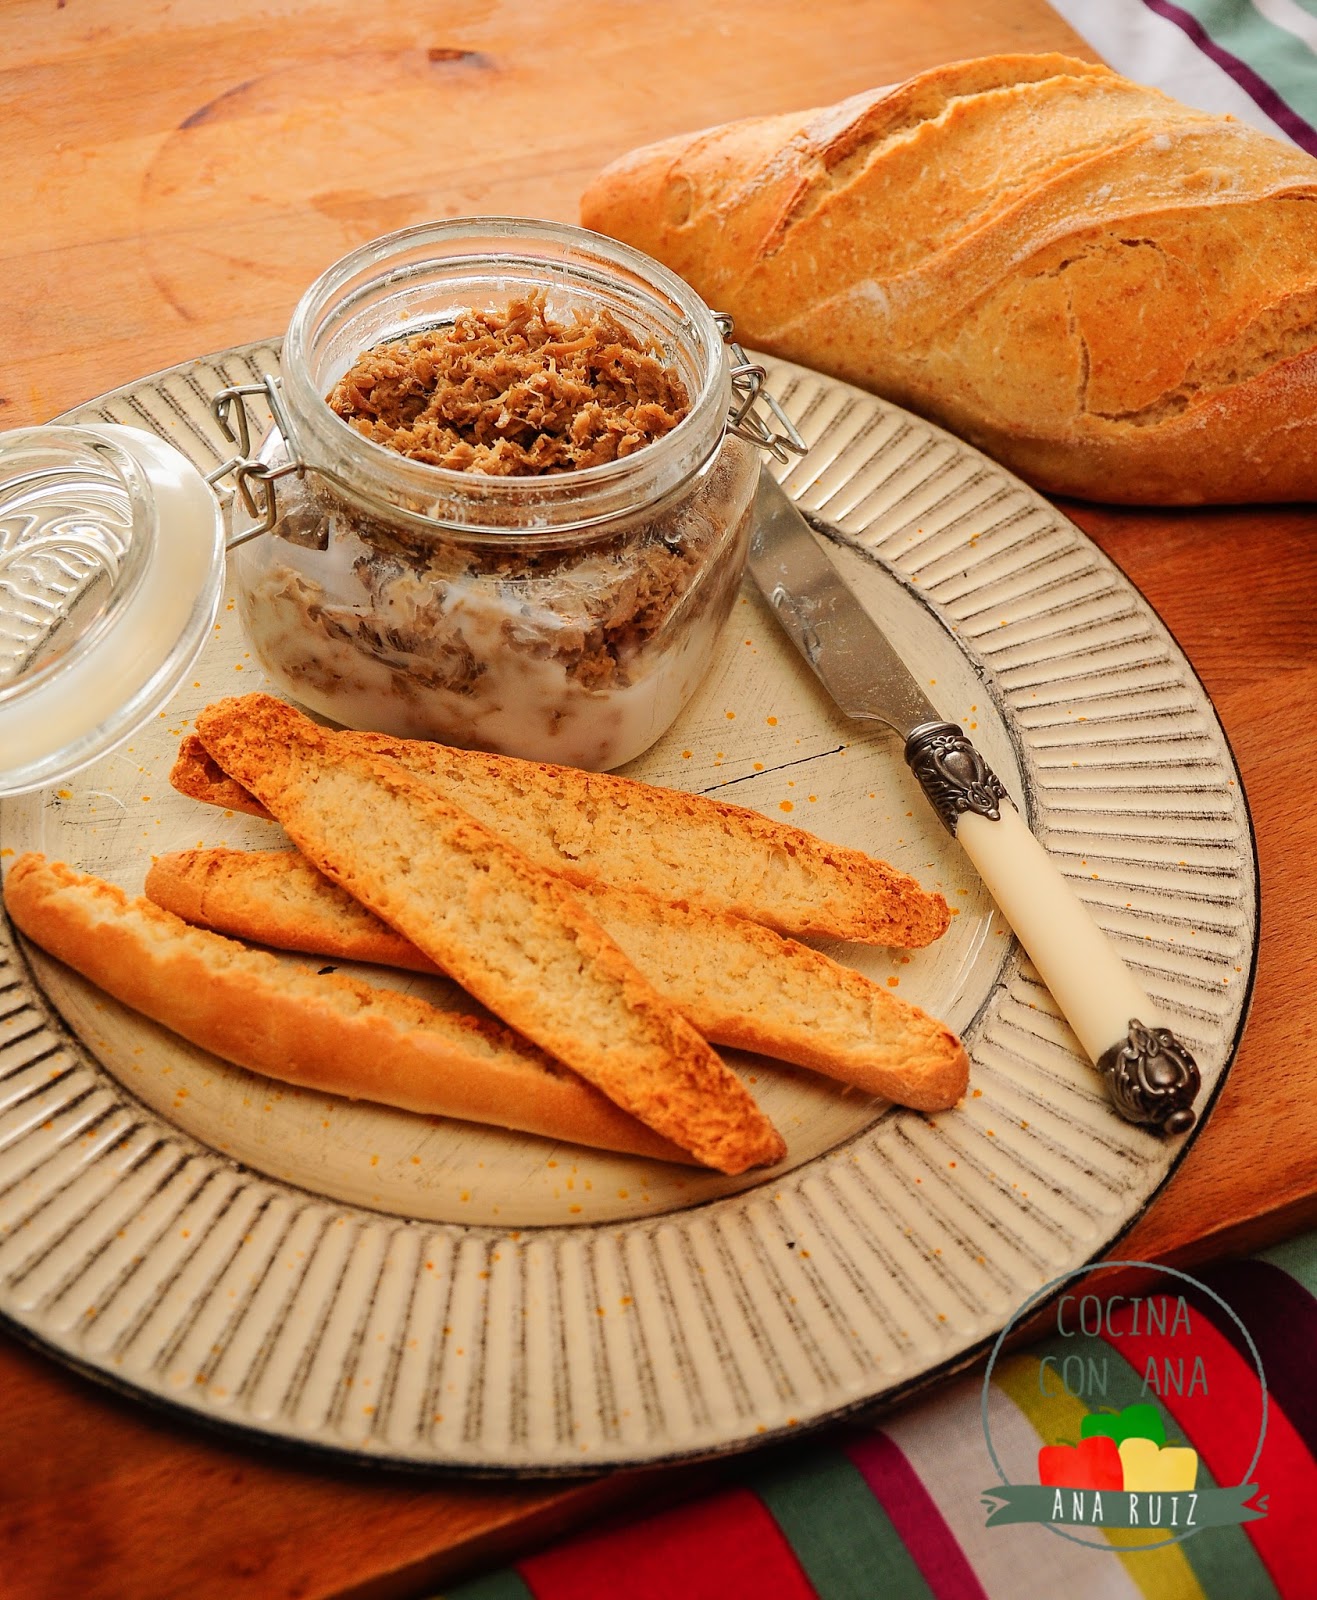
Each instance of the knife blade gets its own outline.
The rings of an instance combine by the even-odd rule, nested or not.
[[[802,514],[771,474],[761,471],[748,562],[749,570],[784,630],[845,716],[882,722],[902,736],[906,761],[943,823],[966,851],[1103,1080],[1114,1107],[1125,1119],[1173,1135],[1186,1132],[1197,1121],[1193,1107],[1202,1079],[1193,1056],[1169,1027],[1073,887],[1028,828],[1000,781],[960,725],[942,718],[887,636],[845,583]]]

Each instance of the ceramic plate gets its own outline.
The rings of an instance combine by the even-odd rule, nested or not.
[[[1118,1121],[1050,998],[917,791],[893,737],[841,719],[747,588],[697,700],[632,775],[727,798],[892,860],[947,896],[956,915],[936,949],[909,954],[833,946],[831,952],[963,1030],[973,1061],[970,1097],[954,1112],[927,1118],[757,1058],[731,1056],[790,1144],[781,1168],[735,1180],[343,1101],[280,1085],[226,1065],[129,1012],[0,928],[0,1310],[24,1335],[96,1375],[217,1422],[358,1456],[476,1471],[564,1472],[733,1450],[895,1395],[973,1358],[1023,1300],[1049,1280],[1097,1256],[1137,1217],[1184,1149]],[[1087,539],[1049,504],[958,440],[866,394],[786,364],[769,363],[772,387],[813,447],[783,482],[832,531],[843,572],[895,637],[943,713],[967,726],[1042,838],[1200,1060],[1207,1106],[1231,1060],[1243,1021],[1256,947],[1256,876],[1248,815],[1226,739],[1192,670],[1145,602]],[[129,744],[60,788],[6,804],[0,818],[5,857],[33,847],[137,891],[152,854],[201,844],[274,845],[276,828],[178,797],[165,781],[179,739],[207,701],[264,685],[229,601],[190,684]],[[125,421],[161,433],[208,471],[226,454],[207,409],[213,391],[277,368],[277,347],[260,344],[173,369],[83,407],[69,419]],[[400,974],[387,979],[449,1007],[470,1004],[450,985]]]

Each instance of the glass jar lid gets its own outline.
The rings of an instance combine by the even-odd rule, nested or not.
[[[0,797],[22,794],[68,777],[117,747],[168,700],[194,663],[215,621],[223,580],[224,534],[220,506],[205,479],[177,449],[148,433],[115,424],[23,428],[0,435]]]

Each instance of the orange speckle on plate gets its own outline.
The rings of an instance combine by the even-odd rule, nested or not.
[[[885,980],[888,987],[894,988],[898,986],[900,981],[899,977],[895,975],[891,975]]]
[[[725,714],[726,720],[735,720],[736,713],[731,710],[726,710]]]
[[[794,810],[794,805],[792,801],[788,800],[779,801],[779,809],[784,812],[788,813]]]
[[[778,720],[776,716],[768,716],[766,720],[767,726],[778,726]]]

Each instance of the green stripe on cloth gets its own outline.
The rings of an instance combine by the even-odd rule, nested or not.
[[[1102,1405],[1117,1410],[1137,1402],[1156,1404],[1161,1412],[1168,1442],[1181,1436],[1179,1428],[1154,1391],[1145,1390],[1143,1378],[1113,1346],[1099,1338],[1078,1334],[1067,1337],[1053,1336],[999,1366],[993,1377],[1033,1422],[1044,1443],[1079,1439],[1082,1417]],[[1277,1590],[1253,1544],[1241,1526],[1207,1529],[1182,1541],[1152,1549],[1139,1549],[1166,1536],[1113,1531],[1106,1537],[1121,1553],[1129,1576],[1151,1600],[1205,1596],[1209,1600],[1276,1600]],[[1055,1373],[1068,1356],[1094,1357],[1106,1375],[1106,1388],[1101,1395],[1040,1394],[1042,1361],[1050,1354],[1056,1363],[1044,1385],[1049,1391],[1061,1388]],[[1198,1468],[1201,1487],[1219,1487],[1201,1459]]]
[[[1213,40],[1257,73],[1295,110],[1310,123],[1317,121],[1317,60],[1303,39],[1268,20],[1249,3],[1240,4],[1238,0],[1176,0],[1179,9],[1195,18]]]
[[[1277,1267],[1294,1279],[1309,1293],[1317,1297],[1317,1233],[1308,1233],[1280,1244],[1260,1253],[1259,1258]],[[1317,0],[1312,0],[1313,5],[1317,7]]]
[[[534,1595],[514,1569],[507,1568],[470,1580],[431,1598],[431,1600],[534,1600]]]
[[[888,1516],[869,1489],[858,1469],[842,1455],[818,1452],[805,1461],[754,1474],[747,1483],[769,1509],[821,1600],[872,1600],[878,1596],[899,1596],[901,1600],[934,1600],[931,1592]]]

